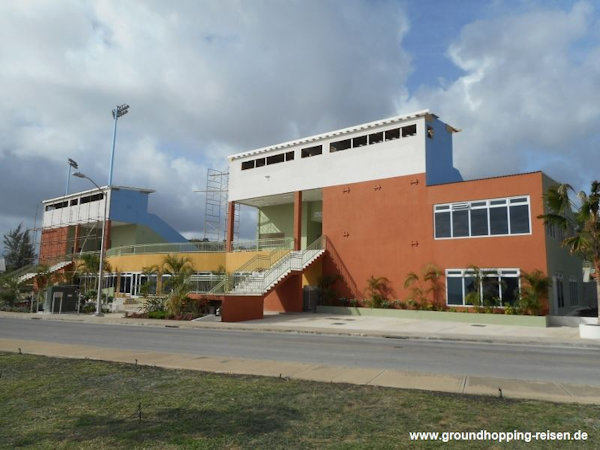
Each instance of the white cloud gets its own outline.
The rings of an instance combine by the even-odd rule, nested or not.
[[[405,94],[403,85],[410,72],[410,59],[400,45],[409,25],[398,5],[391,1],[266,1],[142,2],[92,1],[33,1],[0,3],[0,82],[4,90],[0,103],[0,184],[11,187],[20,183],[15,166],[26,172],[32,184],[15,198],[0,202],[0,217],[19,216],[31,223],[35,204],[42,199],[60,195],[64,189],[67,157],[77,160],[82,171],[102,185],[107,178],[112,132],[111,109],[117,104],[130,103],[130,113],[119,120],[115,161],[114,183],[157,189],[151,207],[182,232],[201,231],[203,202],[191,191],[204,188],[206,167],[226,168],[225,155],[304,135],[374,119],[393,113],[393,99]],[[80,179],[72,183],[73,189],[86,187]]]
[[[596,93],[600,91],[600,47],[597,16],[591,5],[580,1],[567,11],[537,7],[525,13],[478,21],[466,26],[448,51],[449,58],[466,73],[448,86],[436,89],[422,88],[411,100],[412,107],[429,107],[450,123],[465,130],[455,136],[455,164],[469,178],[542,169],[557,179],[583,187],[598,176],[596,164],[591,164],[598,152],[600,109]]]

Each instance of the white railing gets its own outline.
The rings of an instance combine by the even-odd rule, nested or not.
[[[241,277],[229,285],[229,291],[224,291],[238,294],[263,294],[269,290],[290,273],[294,271],[300,271],[304,269],[325,251],[326,238],[321,236],[304,250],[290,252],[279,259],[266,270],[247,274],[243,277]]]

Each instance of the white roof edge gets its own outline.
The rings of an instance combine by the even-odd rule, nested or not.
[[[55,202],[61,200],[65,200],[75,198],[87,194],[91,194],[99,190],[96,188],[86,190],[72,193],[69,194],[40,201],[43,204]],[[110,190],[124,190],[137,191],[149,194],[156,191],[151,189],[132,187],[124,186],[112,186]],[[106,191],[109,187],[105,185],[106,186],[101,186],[102,191]]]
[[[365,123],[360,124],[341,129],[333,130],[328,132],[297,139],[280,143],[227,156],[229,161],[270,151],[284,148],[321,139],[325,139],[330,137],[367,129],[402,121],[431,115],[437,118],[438,116],[430,112],[429,108],[404,115],[400,115]]]

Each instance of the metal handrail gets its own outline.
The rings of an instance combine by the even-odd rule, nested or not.
[[[251,251],[275,249],[283,248],[284,249],[292,250],[294,241],[293,238],[269,238],[265,239],[252,240],[248,241],[242,240],[232,242],[232,251]]]
[[[304,250],[289,252],[270,265],[268,269],[260,274],[244,274],[229,285],[230,291],[236,290],[239,293],[248,293],[265,292],[279,279],[287,273],[293,271],[301,271],[310,260],[315,257],[318,251],[325,250],[327,241],[325,236],[320,236]],[[242,271],[240,267],[239,271]]]
[[[111,257],[140,254],[157,253],[207,253],[226,252],[226,242],[217,242],[189,241],[191,242],[172,243],[137,244],[112,248],[107,251],[107,256]],[[232,244],[233,251],[255,251],[284,248],[291,249],[293,244],[293,239],[289,238],[282,238],[278,239],[264,239],[245,241],[234,241]]]
[[[255,273],[257,272],[261,272],[269,268],[284,256],[290,252],[290,250],[283,248],[278,248],[273,250],[267,255],[261,254],[257,254],[248,261],[240,266],[231,274],[226,274],[222,282],[216,285],[209,293],[224,293],[229,292],[241,283],[245,281]]]
[[[107,256],[110,257],[141,254],[156,253],[196,253],[225,252],[225,242],[199,242],[167,243],[141,244],[111,248],[107,252]]]

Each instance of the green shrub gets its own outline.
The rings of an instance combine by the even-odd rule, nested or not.
[[[168,314],[167,311],[163,311],[152,311],[148,312],[148,318],[155,319],[166,319],[168,318]]]
[[[148,297],[145,302],[143,309],[146,313],[157,312],[162,312],[166,311],[166,298],[157,296],[155,297]]]

